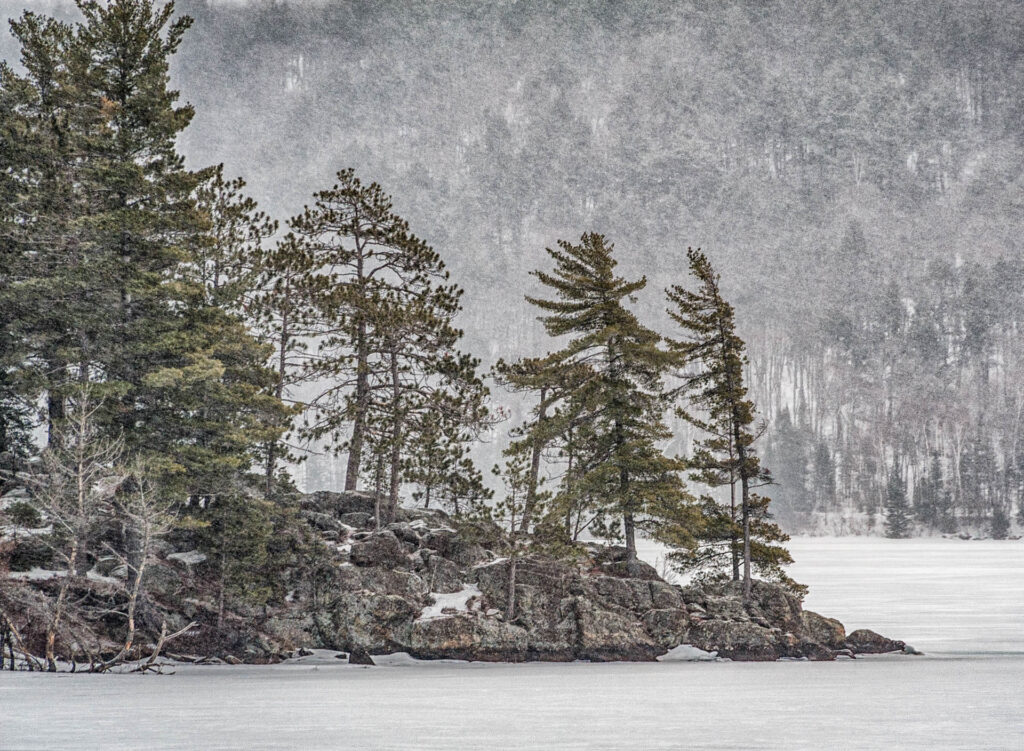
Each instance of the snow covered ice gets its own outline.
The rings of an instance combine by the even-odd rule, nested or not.
[[[879,656],[825,663],[798,662],[752,663],[673,661],[639,664],[490,664],[447,661],[427,663],[396,656],[375,667],[349,666],[325,652],[278,666],[182,666],[165,676],[0,673],[0,748],[7,749],[555,749],[754,749],[1021,749],[1024,708],[1020,690],[1024,683],[1024,543],[1013,541],[908,540],[803,538],[793,540],[793,576],[812,587],[806,605],[843,621],[848,629],[870,627],[926,651],[926,657]]]

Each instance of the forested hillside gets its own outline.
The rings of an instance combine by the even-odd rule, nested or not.
[[[441,254],[466,292],[457,324],[466,332],[464,347],[485,361],[543,355],[551,347],[522,294],[539,292],[528,271],[545,265],[544,248],[589,229],[613,238],[624,277],[648,277],[637,311],[655,330],[669,331],[661,289],[687,280],[686,246],[703,247],[722,275],[725,295],[736,302],[738,328],[748,343],[750,395],[768,426],[763,459],[775,474],[774,509],[786,526],[862,531],[890,516],[906,515],[910,531],[1007,533],[1008,524],[1024,515],[1024,345],[1024,249],[1021,245],[1024,6],[1012,0],[921,2],[524,3],[520,2],[187,2],[177,7],[197,19],[174,60],[171,76],[197,114],[178,142],[190,165],[224,162],[227,175],[243,174],[262,207],[281,219],[294,214],[343,167],[352,166],[393,193],[397,211]],[[673,447],[687,452],[693,433],[679,420]],[[498,394],[520,416],[520,401]]]

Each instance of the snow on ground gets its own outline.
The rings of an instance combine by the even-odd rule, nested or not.
[[[169,560],[175,560],[188,565],[195,565],[204,562],[208,556],[197,550],[190,550],[190,551],[170,553],[165,557]]]
[[[433,592],[429,595],[435,601],[424,608],[416,620],[425,621],[448,617],[456,612],[469,612],[469,600],[481,597],[482,593],[476,585],[470,584],[465,586],[457,593],[441,593]]]
[[[415,749],[827,749],[1021,749],[1024,712],[1019,690],[1024,683],[1024,542],[844,539],[795,539],[793,576],[812,587],[807,606],[843,620],[851,628],[868,626],[928,651],[924,657],[880,656],[825,663],[662,662],[639,664],[499,664],[414,661],[403,654],[380,660],[378,667],[351,666],[325,652],[276,666],[178,666],[172,676],[0,673],[0,749]]]
[[[67,572],[62,570],[54,570],[37,567],[33,567],[27,571],[16,571],[7,573],[9,578],[30,581],[42,581],[66,576]]]
[[[717,652],[708,652],[688,644],[681,644],[656,659],[662,662],[697,661],[709,661],[717,659]]]

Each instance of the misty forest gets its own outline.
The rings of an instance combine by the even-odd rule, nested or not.
[[[686,247],[701,247],[722,277],[723,296],[737,307],[736,326],[748,347],[747,385],[764,433],[758,450],[771,473],[774,516],[791,532],[882,533],[890,506],[905,520],[897,534],[965,533],[1004,536],[1024,512],[1020,322],[1024,313],[1021,235],[1022,7],[1016,2],[819,3],[460,3],[228,4],[185,3],[179,8],[197,18],[171,68],[196,116],[178,141],[194,167],[223,162],[282,224],[346,167],[383,186],[415,233],[434,246],[465,293],[456,323],[465,333],[462,347],[488,367],[498,361],[542,356],[555,347],[523,294],[545,294],[533,271],[551,266],[543,249],[595,230],[613,242],[623,278],[648,280],[632,308],[646,326],[667,337],[677,336],[662,290],[687,282]],[[538,399],[515,398],[492,386],[491,402],[511,412],[476,454],[483,469],[493,465],[510,426],[523,421]],[[337,442],[317,443],[302,472],[309,489],[341,487],[345,460],[329,458]],[[687,456],[699,430],[667,413],[672,442],[659,444],[666,455]]]
[[[973,545],[1018,538],[1024,525],[1024,53],[1024,5],[1014,0],[630,2],[177,0],[9,0],[0,71],[0,670],[160,671],[163,660],[267,663],[312,656],[305,646],[342,653],[349,664],[371,665],[383,655],[499,662],[688,659],[823,660],[916,649],[805,609],[789,535],[961,539]]]

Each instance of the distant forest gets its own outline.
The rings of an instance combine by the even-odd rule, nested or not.
[[[623,276],[649,278],[638,312],[657,325],[668,323],[660,290],[686,280],[686,246],[702,247],[718,270],[749,351],[749,392],[767,426],[762,459],[774,473],[773,510],[788,530],[859,532],[882,526],[883,510],[905,503],[919,531],[1007,534],[1013,522],[1024,523],[1024,234],[1024,49],[1024,4],[1014,1],[924,0],[896,3],[819,0],[772,2],[184,2],[177,9],[196,18],[171,67],[173,81],[197,115],[178,143],[192,167],[224,161],[226,175],[244,175],[250,192],[273,216],[291,216],[347,165],[381,183],[419,236],[438,249],[466,292],[459,320],[467,350],[494,361],[546,354],[543,330],[522,295],[538,292],[527,272],[544,264],[544,248],[589,229],[614,239]],[[694,436],[681,420],[670,450],[686,453]],[[500,395],[517,423],[527,407]],[[0,57],[17,58],[6,38]],[[46,11],[60,15],[61,3],[45,3]]]

